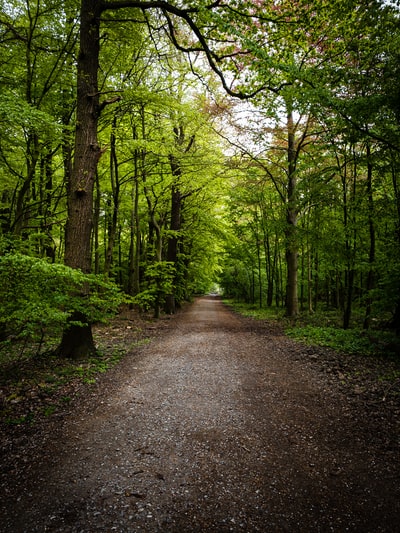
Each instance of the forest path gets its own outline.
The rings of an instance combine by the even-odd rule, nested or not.
[[[399,436],[388,433],[385,421],[372,420],[376,433],[371,434],[371,414],[366,406],[350,400],[303,354],[305,348],[285,337],[274,327],[237,317],[216,298],[204,296],[171,321],[172,326],[149,344],[137,350],[120,364],[97,390],[95,396],[76,404],[75,412],[42,444],[38,459],[15,476],[14,492],[2,496],[0,530],[8,533],[29,532],[192,532],[357,532],[400,531],[399,512]]]

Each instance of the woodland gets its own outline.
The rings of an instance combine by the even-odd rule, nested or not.
[[[141,1],[119,0],[12,0],[0,2],[0,358],[33,343],[37,354],[43,352],[50,338],[58,355],[69,358],[88,357],[96,353],[91,326],[114,315],[125,305],[154,315],[171,314],[194,295],[212,291],[259,309],[268,309],[295,322],[313,318],[315,324],[364,331],[368,338],[381,331],[398,337],[400,327],[400,14],[398,2],[375,0],[170,0]]]

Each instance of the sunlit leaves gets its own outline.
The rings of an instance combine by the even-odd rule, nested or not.
[[[84,314],[90,322],[102,320],[114,314],[124,299],[117,286],[99,277],[84,274],[80,271],[58,264],[51,264],[47,261],[20,254],[7,254],[0,257],[0,328],[3,339],[10,337],[16,338],[39,339],[45,332],[53,334],[65,325],[69,316],[78,311]],[[90,295],[82,296],[82,286],[90,287]]]

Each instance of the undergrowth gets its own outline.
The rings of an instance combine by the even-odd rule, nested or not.
[[[310,325],[305,325],[301,326],[291,327],[286,328],[287,335],[294,339],[302,341],[309,344],[329,347],[342,352],[350,354],[369,355],[398,355],[400,352],[400,340],[391,332],[387,331],[351,329],[344,330],[339,328]]]
[[[71,397],[62,393],[67,388],[71,394],[82,384],[89,386],[95,384],[99,375],[105,373],[117,364],[127,354],[127,346],[111,348],[106,345],[102,347],[100,342],[96,356],[81,360],[76,360],[57,357],[51,352],[43,353],[38,356],[34,350],[25,349],[23,358],[18,357],[18,351],[0,359],[0,418],[7,424],[34,423],[38,414],[49,416],[58,411],[71,401]],[[146,338],[129,343],[129,349],[144,343]]]
[[[269,319],[274,320],[282,319],[284,315],[284,310],[280,308],[273,307],[263,308],[259,308],[259,306],[252,304],[248,304],[241,302],[236,302],[233,300],[228,299],[224,299],[223,302],[230,307],[240,314],[244,316],[254,318],[260,320],[265,320]]]
[[[283,325],[286,334],[292,338],[310,345],[315,345],[329,347],[347,354],[400,356],[400,340],[392,331],[375,329],[365,330],[357,326],[359,321],[355,319],[356,327],[344,330],[340,326],[341,318],[337,312],[333,310],[311,314],[305,313],[293,320],[284,317],[284,309],[273,307],[260,309],[259,307],[252,304],[238,303],[231,300],[223,300],[227,305],[242,315],[259,320],[270,320],[277,321]]]

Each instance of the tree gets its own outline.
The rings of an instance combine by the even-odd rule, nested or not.
[[[64,261],[73,268],[89,273],[94,255],[96,272],[104,271],[135,295],[156,284],[159,302],[163,299],[160,287],[169,288],[169,311],[196,286],[194,277],[205,266],[200,253],[208,258],[214,272],[217,267],[207,250],[219,249],[208,244],[211,235],[220,235],[220,222],[212,222],[211,188],[220,197],[214,139],[202,110],[217,110],[218,104],[206,102],[205,93],[221,101],[221,87],[229,96],[253,101],[246,120],[254,123],[250,143],[244,148],[240,178],[252,191],[237,190],[238,210],[232,210],[239,219],[229,245],[235,270],[243,282],[241,293],[260,303],[282,302],[282,281],[287,278],[286,298],[288,315],[298,314],[298,285],[303,309],[306,289],[309,311],[320,300],[341,307],[347,325],[354,305],[364,306],[366,327],[379,309],[393,310],[393,324],[400,323],[397,285],[400,215],[399,204],[398,11],[380,2],[315,0],[311,10],[309,2],[205,2],[81,0],[80,53],[76,55],[78,8],[75,3],[41,2],[28,0],[7,5],[0,17],[0,40],[2,75],[0,151],[0,214],[4,243],[18,234],[25,249],[55,261],[63,259],[63,229],[66,185],[68,209]],[[59,352],[72,356],[94,351],[89,320],[83,314],[71,316],[71,328],[65,330]],[[85,283],[79,292],[84,302],[89,297]],[[173,264],[172,283],[164,263]],[[330,231],[335,233],[336,247],[330,242]],[[77,82],[77,100],[75,109],[74,87]],[[77,73],[70,74],[77,58]],[[74,148],[71,131],[75,121]],[[252,121],[257,112],[263,120]]]
[[[53,224],[61,221],[60,210],[63,206],[63,190],[62,173],[56,171],[60,157],[63,133],[61,124],[67,127],[73,108],[73,101],[70,96],[75,78],[70,69],[71,58],[75,48],[77,32],[74,22],[75,11],[72,3],[60,14],[60,5],[50,2],[45,10],[41,9],[40,2],[28,0],[26,2],[8,3],[0,15],[2,62],[2,73],[0,107],[2,130],[0,141],[0,167],[3,171],[3,177],[12,176],[12,180],[2,179],[0,196],[3,232],[15,240],[22,240],[24,247],[39,255],[47,255],[55,261],[56,243],[52,234]]]

